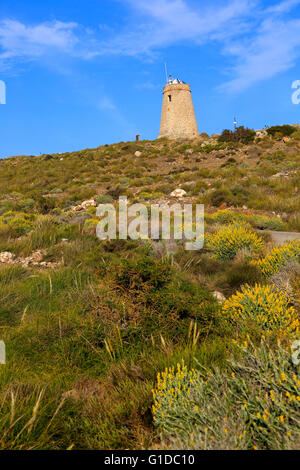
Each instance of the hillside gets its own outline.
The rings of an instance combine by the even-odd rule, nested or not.
[[[0,161],[0,339],[5,341],[7,353],[6,365],[0,365],[0,449],[194,449],[300,449],[299,400],[300,392],[299,365],[291,361],[291,345],[299,336],[300,314],[300,239],[277,246],[269,231],[300,232],[300,132],[297,126],[293,132],[260,132],[247,143],[236,140],[223,141],[217,136],[202,135],[192,142],[160,140],[121,143],[64,154],[10,157]],[[202,251],[186,252],[181,243],[123,240],[101,241],[95,237],[96,204],[108,202],[115,203],[120,195],[127,195],[129,201],[150,203],[195,202],[205,204],[205,245]],[[170,193],[179,188],[186,192],[183,198],[172,197]]]
[[[190,198],[218,207],[222,203],[239,207],[245,205],[252,209],[280,213],[287,212],[289,220],[299,207],[298,178],[300,140],[297,132],[295,138],[285,138],[287,141],[265,137],[250,145],[221,142],[205,136],[192,143],[165,140],[122,143],[77,152],[36,157],[12,157],[0,161],[1,208],[48,213],[55,208],[66,210],[86,199],[109,195],[106,199],[117,198],[119,194],[126,194],[132,200],[167,200],[172,191],[178,187],[184,189]],[[293,197],[287,198],[287,191]]]

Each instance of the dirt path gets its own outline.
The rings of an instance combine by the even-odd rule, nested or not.
[[[270,234],[274,242],[279,245],[282,245],[287,242],[300,239],[300,233],[294,232],[271,231],[269,231],[267,232],[270,233]],[[262,232],[264,231],[259,231]]]

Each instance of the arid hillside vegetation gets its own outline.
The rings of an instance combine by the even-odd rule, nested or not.
[[[64,154],[11,157],[0,161],[0,339],[6,343],[6,365],[0,365],[0,449],[300,449],[300,367],[292,357],[294,341],[299,339],[300,319],[300,189],[300,127],[279,126],[258,133],[243,129],[210,137],[204,134],[192,142],[160,140],[121,143]],[[119,195],[126,195],[129,202],[170,204],[194,202],[205,204],[205,242],[202,250],[186,251],[182,242],[158,240],[99,240],[96,236],[96,206],[101,203],[117,203]],[[274,232],[281,232],[280,245],[274,237]],[[292,232],[291,238],[285,241],[286,232]]]

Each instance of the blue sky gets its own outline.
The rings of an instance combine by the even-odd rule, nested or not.
[[[0,80],[5,82],[7,91],[6,104],[0,106],[1,139],[0,157],[21,154],[37,155],[41,153],[65,152],[121,141],[133,140],[138,132],[144,140],[158,137],[165,61],[170,73],[191,84],[199,131],[213,133],[232,126],[233,116],[237,116],[239,124],[258,129],[266,125],[300,122],[300,106],[292,103],[292,83],[300,78],[300,0],[53,0],[2,0],[0,8]]]

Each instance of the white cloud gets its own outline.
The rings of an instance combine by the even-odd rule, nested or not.
[[[119,0],[129,5],[135,13],[135,22],[139,27],[131,28],[130,32],[117,34],[114,38],[102,44],[100,54],[125,54],[135,56],[152,55],[163,48],[181,43],[201,45],[213,42],[218,50],[228,57],[231,64],[226,70],[231,77],[221,88],[229,92],[240,92],[256,83],[270,78],[293,67],[300,54],[300,18],[295,17],[293,9],[300,4],[300,0],[284,0],[264,9],[262,0],[229,0],[221,2],[216,0],[209,3],[203,0],[195,2],[191,0]]]
[[[278,4],[272,6],[267,9],[266,12],[273,13],[281,13],[288,12],[296,6],[300,4],[300,0],[284,0],[284,1]]]
[[[230,69],[230,73],[234,78],[230,80],[221,87],[223,90],[231,92],[240,92],[248,88],[254,84],[271,78],[293,67],[296,63],[300,56],[300,19],[294,19],[284,20],[277,17],[268,16],[270,17],[263,21],[255,32],[250,41],[243,40],[240,46],[229,46],[224,52],[234,57],[236,64]]]
[[[117,108],[110,98],[109,98],[106,96],[105,96],[101,98],[99,104],[98,104],[100,109],[105,110],[112,111],[116,111],[117,109]]]
[[[295,9],[300,4],[300,0],[282,0],[265,9],[262,0],[189,0],[116,0],[127,6],[126,24],[117,31],[112,30],[110,24],[107,28],[102,25],[96,32],[73,22],[45,22],[35,25],[27,25],[15,20],[0,20],[0,63],[2,67],[13,61],[28,59],[41,59],[48,56],[57,58],[58,53],[84,59],[91,59],[101,56],[122,55],[151,58],[156,57],[164,48],[183,44],[200,46],[213,43],[218,53],[222,52],[230,64],[226,71],[231,75],[221,90],[239,92],[260,81],[268,79],[294,66],[300,55],[300,18]],[[101,103],[104,108],[109,109],[108,103]]]
[[[108,95],[103,94],[98,102],[94,97],[93,102],[99,110],[106,112],[107,118],[111,120],[116,127],[124,132],[124,135],[130,135],[134,136],[136,134],[137,128],[134,124],[129,121],[128,117],[128,113],[124,114]]]
[[[81,44],[80,38],[76,31],[80,29],[76,23],[72,22],[62,22],[60,21],[46,22],[35,25],[27,25],[15,20],[5,19],[0,22],[0,62],[5,63],[14,59],[23,58],[32,59],[42,57],[52,52],[61,52],[76,56],[86,56],[88,53]]]
[[[219,7],[211,1],[208,7],[206,2],[202,2],[193,8],[189,6],[187,1],[179,0],[123,0],[130,5],[136,16],[134,22],[140,26],[133,28],[130,23],[127,31],[122,32],[106,42],[102,42],[99,54],[103,54],[152,55],[158,50],[182,42],[195,42],[199,44],[204,43],[217,37],[230,37],[240,30],[240,21],[248,15],[251,8],[255,4],[255,0],[228,0]]]

